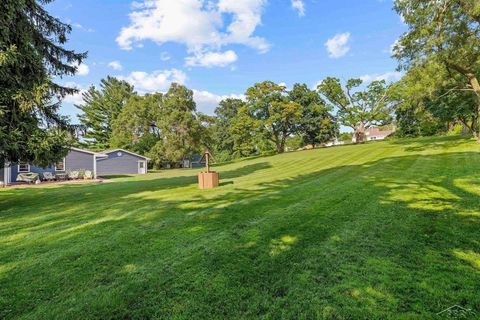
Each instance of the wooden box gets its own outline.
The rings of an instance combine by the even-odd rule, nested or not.
[[[199,188],[202,189],[206,189],[218,187],[219,183],[219,174],[220,173],[211,171],[212,172],[199,172],[198,176],[198,180]]]

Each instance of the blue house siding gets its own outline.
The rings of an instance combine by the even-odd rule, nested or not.
[[[30,170],[29,172],[41,174],[45,172],[60,173],[65,173],[69,171],[73,171],[86,170],[94,171],[94,154],[92,154],[75,150],[70,150],[65,159],[65,171],[56,171],[54,165],[44,168],[34,165],[30,165]],[[11,166],[11,182],[15,182],[19,173],[18,170],[18,163],[13,163]],[[3,180],[3,174],[2,177]]]
[[[191,158],[191,163],[190,167],[193,168],[202,168],[206,167],[206,160],[204,159],[203,158],[201,162],[198,161],[200,160],[202,156],[200,155],[193,155]]]
[[[53,166],[45,168],[40,167],[32,165],[30,165],[30,171],[28,172],[36,173],[40,174],[44,172],[54,172],[54,168]],[[12,163],[11,168],[11,181],[14,182],[17,180],[17,177],[19,173],[18,170],[18,164],[16,163]]]
[[[143,157],[134,155],[121,150],[115,150],[110,152],[104,152],[109,158],[97,159],[97,175],[100,176],[112,175],[121,174],[138,174],[138,161],[145,161],[146,166],[147,159]]]
[[[94,155],[74,150],[71,150],[65,158],[65,165],[66,171],[70,171],[87,170],[94,171]]]

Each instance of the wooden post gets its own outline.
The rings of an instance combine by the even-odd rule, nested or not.
[[[199,188],[202,189],[206,189],[218,187],[219,183],[219,173],[218,173],[214,171],[210,171],[209,166],[209,162],[211,155],[208,149],[204,153],[204,154],[200,160],[199,159],[199,163],[201,163],[202,159],[205,158],[206,164],[206,172],[199,172],[198,176],[198,180]]]

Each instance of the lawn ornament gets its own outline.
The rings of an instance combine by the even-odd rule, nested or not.
[[[206,165],[206,172],[199,172],[198,175],[198,184],[200,189],[208,189],[218,187],[219,183],[219,173],[214,171],[210,171],[209,164],[210,160],[214,160],[214,159],[209,150],[207,149],[204,153],[200,160],[199,159],[198,163],[201,163],[203,159],[205,159]]]

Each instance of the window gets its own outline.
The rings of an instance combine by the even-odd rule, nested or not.
[[[140,169],[143,169],[144,167],[144,163],[142,160],[140,163],[139,161],[139,165]]]
[[[30,172],[30,166],[29,164],[24,162],[20,162],[18,165],[18,172]]]
[[[62,159],[64,160],[55,163],[55,171],[65,171],[65,158]]]
[[[120,157],[122,156],[122,152],[117,152],[117,156]]]

